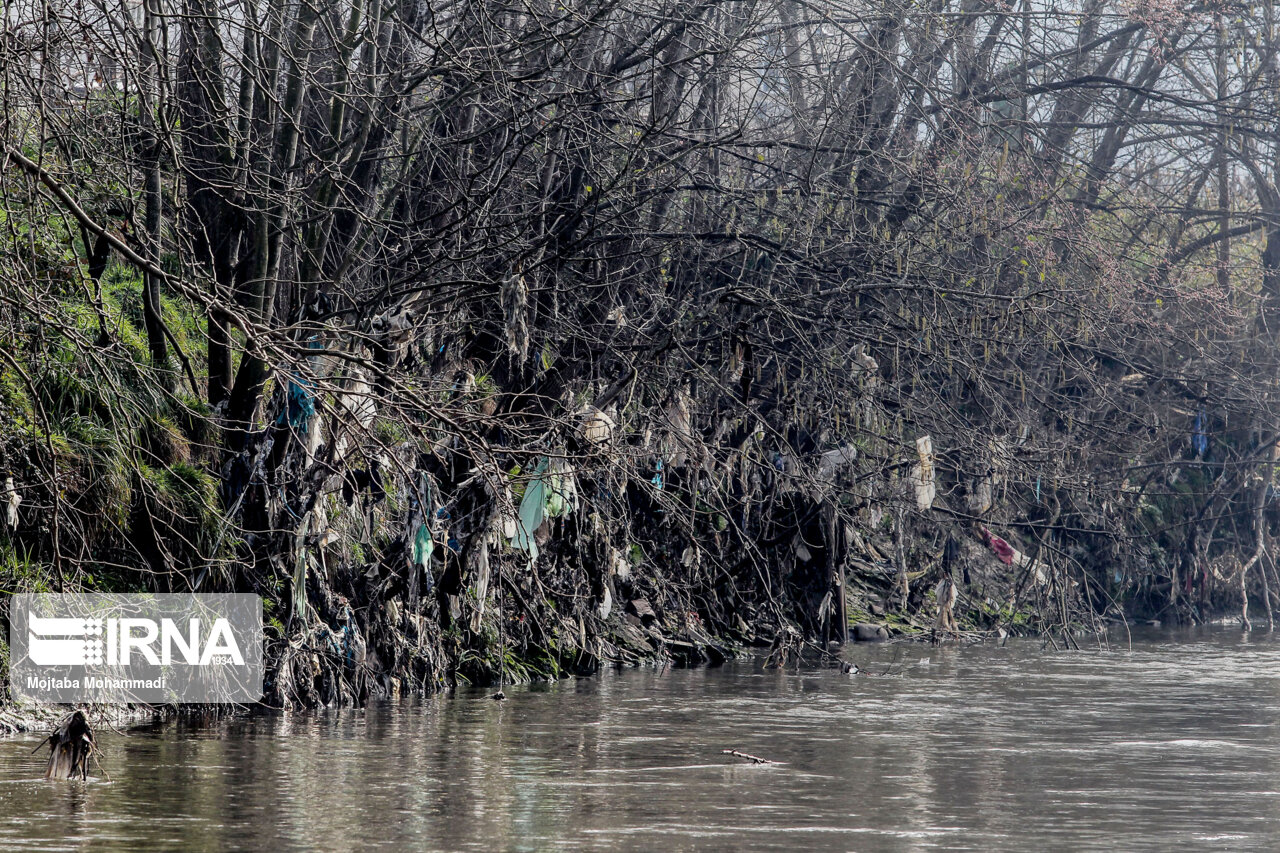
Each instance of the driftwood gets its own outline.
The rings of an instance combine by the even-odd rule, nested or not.
[[[774,764],[776,762],[739,751],[735,749],[723,749],[722,754],[730,755],[739,758],[750,761],[754,764]]]
[[[93,734],[83,711],[77,710],[65,718],[40,745],[49,744],[50,753],[45,773],[45,779],[87,779],[89,758],[97,752]]]

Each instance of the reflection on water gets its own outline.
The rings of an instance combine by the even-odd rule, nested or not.
[[[113,782],[44,783],[37,737],[0,741],[0,849],[264,849],[613,850],[771,849],[896,850],[1280,848],[1280,641],[1219,630],[1138,640],[1127,650],[1054,653],[1028,641],[997,647],[854,646],[846,655],[881,676],[842,676],[834,669],[766,670],[749,661],[718,669],[628,671],[530,688],[508,688],[505,704],[477,691],[355,712],[258,716],[196,730],[175,725],[99,737]],[[755,767],[720,753],[730,747],[779,762]]]

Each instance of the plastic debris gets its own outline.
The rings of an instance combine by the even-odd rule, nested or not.
[[[958,599],[958,589],[953,579],[948,576],[942,579],[935,588],[935,598],[938,610],[935,628],[938,632],[953,633],[958,633],[958,627],[954,615],[954,607]]]
[[[434,542],[428,525],[424,522],[419,524],[414,538],[412,562],[420,566],[429,574],[430,559],[434,550]]]
[[[288,423],[291,428],[300,434],[304,434],[308,431],[311,420],[315,414],[315,408],[314,387],[310,381],[294,373],[290,378],[287,388],[287,407],[285,415]]]
[[[1028,566],[1033,562],[1031,558],[1011,545],[1003,539],[993,534],[989,529],[982,527],[980,531],[982,540],[1004,564],[1022,567]]]
[[[16,529],[19,519],[18,508],[22,501],[22,497],[17,491],[12,476],[5,478],[4,487],[5,518],[10,530]]]
[[[597,445],[607,442],[610,438],[615,427],[615,422],[608,414],[593,406],[588,406],[583,412],[582,436],[585,441]]]
[[[984,515],[993,505],[993,492],[991,478],[985,477],[978,482],[969,496],[968,505],[971,512],[975,515]]]
[[[377,408],[373,395],[373,389],[362,372],[356,371],[351,378],[349,390],[340,397],[339,404],[343,410],[357,422],[362,428],[369,429],[376,419]]]
[[[471,561],[471,576],[474,582],[476,601],[476,606],[470,617],[470,627],[473,632],[478,632],[482,626],[482,622],[486,606],[490,581],[489,542],[488,535],[482,535],[477,545],[473,546],[467,558]]]
[[[820,478],[828,481],[835,477],[840,470],[854,462],[857,456],[857,448],[850,443],[841,447],[823,453],[819,460],[818,471]]]
[[[549,464],[549,472],[546,478],[546,516],[553,518],[561,518],[577,510],[578,504],[576,481],[567,464],[558,460]]]
[[[538,545],[534,540],[534,533],[542,524],[545,519],[547,504],[547,485],[543,477],[548,467],[548,460],[544,457],[540,462],[533,477],[527,485],[520,506],[514,534],[511,539],[512,547],[529,553],[531,563],[537,559],[539,551]]]
[[[500,295],[502,308],[506,319],[506,341],[509,355],[514,364],[521,365],[527,360],[530,344],[529,313],[529,289],[521,270],[518,265],[514,272],[504,281]]]
[[[1209,446],[1209,441],[1207,431],[1207,417],[1206,412],[1202,409],[1195,416],[1193,424],[1192,439],[1192,446],[1196,454],[1197,458],[1203,458],[1207,453]]]
[[[628,580],[631,576],[632,565],[623,552],[617,549],[612,549],[612,571],[620,580]]]
[[[927,435],[916,439],[916,447],[919,461],[912,469],[912,480],[915,492],[917,507],[920,511],[925,511],[931,508],[936,492],[934,455],[931,437]]]
[[[1003,539],[990,533],[986,528],[983,528],[983,532],[986,543],[997,557],[1006,565],[1012,565],[1015,552],[1013,548]]]
[[[291,618],[302,618],[307,603],[306,586],[306,571],[312,560],[305,547],[306,541],[311,529],[312,521],[312,513],[308,512],[304,517],[295,534],[295,567],[292,586],[291,609]]]
[[[536,534],[548,518],[562,518],[577,510],[579,505],[576,482],[570,467],[561,460],[552,461],[543,456],[526,488],[514,525],[505,522],[504,529],[508,532],[512,547],[529,553],[531,564],[540,554]]]

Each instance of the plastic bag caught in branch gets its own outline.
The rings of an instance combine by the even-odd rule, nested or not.
[[[548,461],[545,456],[540,462],[535,472],[535,476],[528,483],[519,509],[515,533],[511,540],[512,547],[529,553],[531,563],[537,560],[539,552],[537,544],[534,540],[534,533],[542,524],[546,516],[547,504],[547,485],[544,478],[548,465]]]
[[[412,559],[414,564],[419,566],[429,575],[430,560],[434,550],[434,541],[428,525],[424,520],[417,528],[413,545],[413,554]]]
[[[18,508],[23,500],[17,491],[12,477],[6,477],[4,484],[4,501],[6,522],[10,530],[15,530],[19,520]]]
[[[586,442],[595,445],[603,444],[609,440],[615,427],[614,419],[607,413],[593,406],[588,406],[582,411],[581,435]]]
[[[562,461],[557,461],[550,464],[550,471],[547,477],[546,504],[546,516],[553,518],[564,517],[578,509],[576,481],[567,464]]]
[[[530,344],[529,313],[529,289],[521,271],[518,266],[513,274],[502,284],[501,301],[506,320],[506,341],[510,358],[518,365],[523,365],[527,361]]]
[[[535,533],[548,518],[562,518],[577,510],[579,506],[576,481],[569,466],[562,460],[551,461],[543,456],[525,490],[511,540],[512,547],[529,553],[531,564],[539,556],[539,549],[534,537]]]
[[[979,531],[982,540],[1002,563],[1022,568],[1032,564],[1032,558],[1016,548],[1002,538],[993,534],[987,527],[981,527]]]
[[[925,511],[931,508],[936,494],[934,455],[931,437],[926,435],[916,439],[916,448],[919,460],[912,470],[912,483],[914,487],[917,506],[920,511]]]

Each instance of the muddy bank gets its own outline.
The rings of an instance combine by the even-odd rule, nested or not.
[[[5,702],[0,702],[0,736],[9,736],[26,733],[49,734],[76,706]],[[90,725],[95,729],[111,729],[132,727],[162,720],[175,714],[177,710],[171,706],[131,706],[84,705],[78,707],[83,711]]]

